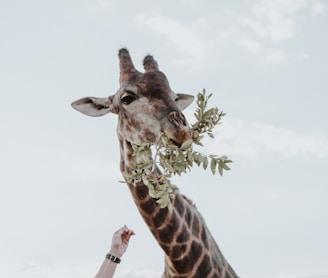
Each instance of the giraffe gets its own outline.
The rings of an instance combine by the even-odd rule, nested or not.
[[[119,140],[120,152],[120,169],[122,173],[128,173],[132,171],[132,165],[138,161],[138,156],[133,154],[132,144],[138,145],[144,142],[156,142],[163,131],[176,145],[180,145],[187,140],[191,139],[191,131],[187,122],[181,111],[187,107],[193,100],[193,96],[185,94],[175,94],[171,89],[164,73],[159,70],[157,62],[150,54],[143,59],[144,73],[137,71],[127,49],[122,47],[119,52],[120,75],[119,79],[120,87],[114,95],[104,98],[86,97],[72,103],[73,108],[89,116],[101,116],[111,112],[118,115],[117,135]],[[149,194],[147,186],[140,182],[135,185],[126,180],[127,184],[138,209],[148,227],[165,254],[163,278],[183,277],[192,278],[190,277],[201,278],[207,277],[216,278],[236,278],[236,274],[222,254],[203,218],[193,203],[176,189],[172,201],[172,211],[161,207]],[[160,170],[156,166],[153,175],[157,177],[161,174]]]

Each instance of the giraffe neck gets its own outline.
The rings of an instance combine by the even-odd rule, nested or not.
[[[185,197],[175,190],[172,202],[173,208],[171,213],[167,208],[160,208],[160,205],[149,194],[147,186],[140,182],[136,185],[127,182],[137,207],[141,215],[155,238],[165,253],[165,269],[163,277],[167,278],[176,277],[198,277],[235,278],[237,276],[224,258],[201,216],[194,205]],[[121,160],[120,164],[121,172],[131,172],[130,164],[136,161],[137,157],[133,155],[133,150],[130,142],[120,138]],[[154,170],[154,175],[161,175],[158,168]]]

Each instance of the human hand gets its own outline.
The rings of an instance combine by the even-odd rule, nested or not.
[[[129,229],[125,224],[123,227],[116,231],[113,235],[111,247],[110,252],[111,254],[120,258],[125,252],[127,249],[130,238],[133,235],[135,235],[134,231]]]

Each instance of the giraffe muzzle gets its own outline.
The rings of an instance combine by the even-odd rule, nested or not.
[[[165,134],[177,145],[179,146],[186,141],[191,139],[191,131],[187,122],[183,114],[179,111],[173,111],[169,113],[168,118],[168,124],[164,130]]]
[[[174,112],[169,113],[168,119],[175,127],[180,128],[184,126],[187,126],[185,117],[184,116],[181,112],[177,111],[172,111]]]

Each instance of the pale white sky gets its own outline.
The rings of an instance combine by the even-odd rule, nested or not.
[[[87,95],[106,96],[113,94],[118,87],[118,49],[124,45],[129,49],[137,68],[142,69],[141,62],[145,54],[153,54],[176,92],[196,94],[204,88],[213,93],[212,103],[228,114],[216,132],[216,140],[208,140],[203,152],[226,155],[234,161],[231,171],[222,177],[197,169],[173,182],[197,204],[224,254],[241,278],[293,278],[328,277],[328,172],[328,142],[327,107],[328,71],[327,2],[322,0],[267,0],[207,1],[203,0],[131,1],[106,0],[12,1],[0,0],[0,89],[2,108],[0,112],[1,135],[0,140],[0,277],[17,278],[43,277],[80,278],[93,277],[109,247],[112,233],[125,223],[137,232],[117,272],[117,277],[125,278],[140,277],[159,278],[163,269],[163,255],[137,211],[127,188],[120,181],[118,144],[115,132],[116,120],[114,115],[96,119],[85,117],[70,108],[70,102]],[[192,124],[194,105],[185,113]]]

